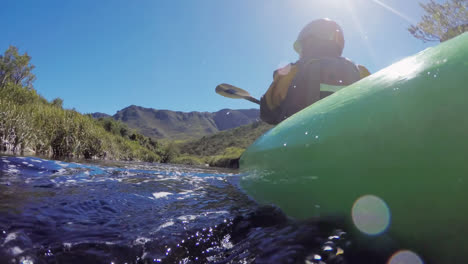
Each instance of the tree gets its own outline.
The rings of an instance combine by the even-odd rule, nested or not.
[[[20,55],[17,47],[11,46],[5,51],[4,55],[0,55],[0,88],[2,88],[8,83],[12,83],[16,85],[20,85],[30,90],[33,88],[33,83],[36,78],[32,71],[36,67],[30,63],[31,57],[26,53]]]
[[[438,41],[442,42],[468,31],[468,0],[447,0],[447,2],[440,4],[432,0],[426,4],[420,3],[420,6],[424,9],[425,13],[422,17],[421,21],[416,25],[411,25],[408,29],[413,36],[426,42],[429,41]]]
[[[57,97],[57,98],[54,99],[51,103],[52,105],[56,107],[61,108],[63,107],[63,99]]]

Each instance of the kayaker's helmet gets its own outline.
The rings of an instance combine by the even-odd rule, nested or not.
[[[332,20],[326,18],[312,21],[303,28],[294,44],[295,51],[301,54],[302,49],[302,45],[305,40],[314,39],[318,42],[324,43],[327,45],[331,45],[336,51],[336,56],[341,56],[342,52],[344,48],[344,37],[343,32],[341,28],[337,23]]]

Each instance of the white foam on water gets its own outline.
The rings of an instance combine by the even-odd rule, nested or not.
[[[206,216],[207,216],[211,214],[229,214],[229,212],[224,210],[222,211],[206,212],[202,213]]]
[[[25,251],[23,250],[17,246],[16,246],[10,249],[10,253],[14,256],[16,256],[21,254]]]
[[[20,262],[22,264],[34,264],[33,260],[30,259],[30,257],[21,257]]]
[[[70,250],[72,246],[72,243],[63,243],[63,247],[68,250]]]
[[[134,242],[133,244],[136,245],[142,245],[146,244],[146,243],[151,241],[151,239],[144,237],[138,237]]]
[[[41,160],[31,159],[32,162],[41,163],[43,162]]]
[[[170,221],[168,222],[167,222],[161,225],[157,228],[156,232],[162,229],[167,227],[175,225],[174,224],[174,222]]]
[[[10,169],[8,170],[7,171],[7,172],[12,173],[19,173],[20,171],[16,169]]]
[[[1,245],[4,245],[9,242],[16,239],[17,238],[17,234],[15,233],[9,233],[5,239],[3,244]]]
[[[194,220],[199,217],[195,215],[183,215],[185,216],[181,216],[176,219],[183,221],[189,221]]]
[[[225,249],[230,249],[234,246],[230,240],[231,238],[230,234],[228,234],[224,237],[223,238],[221,242],[222,247],[227,248]]]
[[[68,167],[69,165],[69,164],[58,162],[56,162],[56,164],[62,167]]]
[[[183,195],[190,194],[194,192],[194,190],[186,190],[182,190],[184,191],[177,193]],[[195,189],[196,190],[201,188],[199,188]]]
[[[152,194],[156,199],[163,198],[168,198],[166,197],[173,194],[169,192],[168,192],[156,192]]]
[[[54,174],[54,175],[58,175],[62,174],[66,172],[66,169],[62,168],[60,169],[55,173]]]

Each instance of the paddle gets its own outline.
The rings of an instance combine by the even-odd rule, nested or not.
[[[259,100],[253,97],[246,91],[242,89],[235,86],[229,84],[223,83],[224,84],[219,84],[216,88],[215,92],[225,97],[237,99],[245,99],[257,104],[261,104]]]

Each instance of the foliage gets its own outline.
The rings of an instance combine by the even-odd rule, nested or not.
[[[11,83],[15,85],[20,85],[28,89],[32,89],[33,85],[32,84],[36,78],[34,74],[33,75],[31,71],[35,68],[30,62],[31,58],[27,53],[20,55],[17,48],[13,46],[11,46],[5,51],[4,55],[0,55],[0,88],[3,88],[6,84]]]
[[[175,158],[171,160],[171,163],[177,164],[196,165],[202,165],[206,164],[206,163],[203,158],[194,156],[187,155],[183,155],[181,156],[175,157]]]
[[[162,157],[161,158],[161,162],[168,163],[174,162],[172,161],[181,154],[178,146],[172,142],[171,142],[165,146]]]
[[[34,68],[29,62],[30,58],[27,54],[19,55],[16,47],[10,47],[0,59],[0,120],[0,151],[7,151],[18,153],[28,150],[33,153],[47,155],[57,158],[71,157],[88,159],[93,158],[114,159],[125,160],[160,161],[163,150],[159,143],[128,128],[125,124],[110,119],[96,120],[88,115],[83,115],[73,110],[62,109],[63,99],[57,98],[50,103],[38,94],[32,86],[35,77],[30,71]]]
[[[30,64],[30,58],[27,54],[19,55],[17,47],[10,47],[0,59],[0,151],[9,151],[15,153],[20,153],[25,151],[60,158],[68,157],[89,159],[93,158],[123,160],[138,160],[152,162],[165,162],[189,164],[193,165],[230,166],[238,159],[246,147],[271,126],[261,122],[254,123],[192,141],[167,141],[163,144],[130,128],[126,124],[109,117],[94,118],[90,115],[83,115],[74,110],[63,109],[63,99],[57,98],[49,102],[38,94],[32,85],[35,78],[31,71],[35,67]],[[198,123],[189,123],[195,126],[195,133],[207,133],[212,130],[216,130],[213,120],[209,113],[190,113],[186,116],[181,113],[166,111],[155,111],[148,114],[156,114],[182,127],[190,116],[194,116]],[[138,107],[131,107],[125,114],[122,119],[143,113]],[[242,117],[243,113],[239,111],[230,113],[232,118],[236,115]],[[222,117],[227,114],[220,111],[218,118],[222,121]],[[206,121],[210,126],[205,126]]]
[[[56,107],[61,108],[63,107],[63,99],[59,98],[55,98],[51,103],[52,105]]]
[[[259,109],[254,109],[232,110],[224,109],[217,112],[192,112],[186,113],[167,110],[159,110],[132,105],[117,112],[112,118],[122,121],[130,127],[137,130],[143,135],[160,140],[184,140],[197,139],[203,136],[209,135],[255,121],[258,117]]]
[[[420,6],[424,9],[425,14],[417,25],[413,25],[408,28],[409,32],[415,37],[424,41],[438,41],[442,42],[468,31],[468,0],[447,0],[447,2],[440,4],[434,0],[430,0],[428,4],[420,3]]]
[[[185,153],[190,155],[203,156],[210,156],[223,155],[226,153],[226,149],[230,147],[236,147],[242,149],[247,148],[253,141],[272,127],[272,126],[260,121],[258,121],[251,124],[242,126],[237,128],[217,133],[213,135],[203,137],[199,140],[189,141],[180,145],[181,153]]]
[[[183,161],[193,162],[195,161],[199,164],[209,164],[210,166],[225,167],[234,167],[236,162],[247,147],[256,139],[272,127],[272,126],[260,121],[258,121],[251,124],[242,126],[237,128],[217,133],[213,135],[202,137],[201,139],[178,143],[181,155],[175,158],[174,158],[172,162],[179,163],[186,163]]]
[[[217,155],[210,157],[208,164],[211,166],[220,167],[236,167],[236,164],[234,164],[240,157],[245,150],[244,148],[234,147],[229,147],[224,150],[224,151],[222,155]]]

